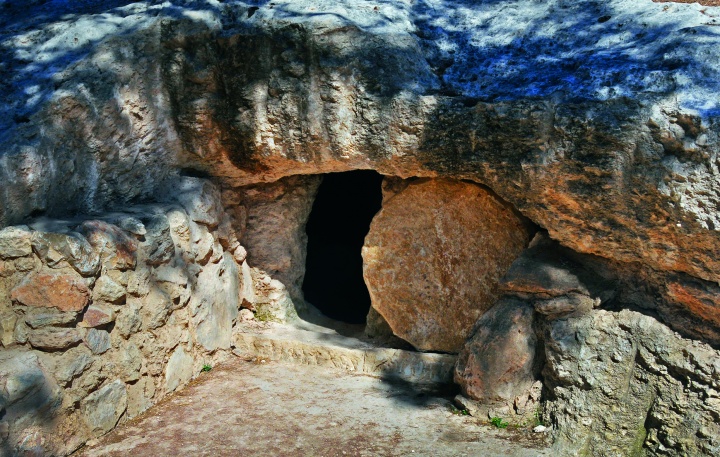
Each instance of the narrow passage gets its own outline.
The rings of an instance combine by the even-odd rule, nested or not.
[[[303,287],[305,299],[330,318],[354,324],[364,323],[370,307],[370,297],[363,279],[361,249],[373,217],[381,208],[382,196],[381,185],[383,177],[375,171],[360,170],[325,175],[312,209],[306,228],[308,239],[306,271]]]

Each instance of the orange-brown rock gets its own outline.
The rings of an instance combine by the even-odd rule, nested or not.
[[[529,230],[524,221],[497,197],[479,185],[447,179],[424,179],[411,182],[403,191],[386,199],[381,210],[373,221],[363,249],[364,275],[372,300],[372,307],[384,317],[396,335],[404,339],[420,350],[458,352],[479,317],[493,305],[497,298],[497,283],[528,243]]]
[[[100,253],[101,262],[106,268],[124,270],[134,268],[136,264],[138,243],[133,239],[124,231],[118,227],[103,221],[95,220],[85,221],[78,229],[85,236],[94,249]]]
[[[99,327],[114,321],[116,316],[114,311],[109,307],[101,305],[92,305],[84,312],[83,319],[78,325],[80,327]]]
[[[87,305],[90,295],[89,289],[80,276],[65,274],[38,274],[27,278],[11,292],[11,299],[24,305],[36,307],[53,307],[65,312],[80,312]]]

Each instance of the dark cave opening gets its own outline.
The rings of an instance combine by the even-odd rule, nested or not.
[[[312,304],[327,317],[353,324],[365,323],[370,306],[370,296],[363,279],[361,249],[373,217],[381,209],[382,197],[381,185],[383,176],[374,171],[357,170],[325,175],[312,208],[306,228],[308,239],[305,277],[302,287],[306,301]]]

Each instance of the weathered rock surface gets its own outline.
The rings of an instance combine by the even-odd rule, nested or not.
[[[45,327],[40,329],[31,331],[28,336],[28,340],[33,348],[47,350],[58,350],[65,349],[76,344],[81,341],[81,335],[75,328],[59,328]]]
[[[421,350],[451,352],[458,352],[479,317],[496,302],[498,281],[529,242],[529,228],[521,217],[490,192],[475,184],[443,179],[411,181],[406,188],[383,203],[383,208],[374,218],[362,250],[365,280],[372,299],[372,307],[383,316],[395,334]]]
[[[54,366],[53,372],[56,380],[62,385],[66,386],[74,379],[81,375],[93,364],[93,360],[92,356],[86,348],[80,346],[64,352],[59,356],[52,359]]]
[[[127,407],[127,389],[124,383],[119,380],[115,380],[87,397],[83,402],[81,406],[84,419],[88,427],[96,434],[100,434],[105,433],[114,428],[121,416],[125,411]]]
[[[588,455],[599,456],[622,455],[717,455],[720,449],[720,353],[706,345],[684,339],[653,318],[629,311],[615,312],[596,310],[581,316],[549,321],[545,331],[545,353],[547,360],[543,375],[551,396],[545,409],[555,429],[557,439],[556,448],[564,455]]]
[[[34,252],[51,267],[61,267],[67,263],[83,276],[94,276],[98,270],[100,258],[98,254],[84,237],[78,233],[65,234],[63,233],[49,233],[41,231],[35,231],[32,235],[32,244]]]
[[[284,284],[297,307],[303,306],[301,289],[305,268],[307,237],[304,228],[312,208],[313,201],[321,181],[320,177],[314,176],[286,178],[272,184],[245,188],[240,205],[246,215],[245,225],[239,229],[244,233],[243,243],[247,250],[247,259],[250,264],[261,269]]]
[[[143,234],[148,242],[142,251],[144,255],[143,262],[149,265],[156,266],[169,262],[175,254],[175,246],[171,234],[171,229],[169,224],[168,217],[163,214],[154,215],[146,221],[148,222],[142,225],[145,233]]]
[[[115,321],[115,313],[113,309],[102,305],[90,305],[83,315],[83,320],[77,325],[81,327],[99,327]]]
[[[217,264],[210,264],[199,274],[195,292],[190,301],[189,307],[198,342],[209,351],[230,348],[232,327],[237,317],[240,303],[239,274],[238,268],[230,254],[226,253]]]
[[[220,195],[218,189],[206,180],[197,178],[183,177],[181,181],[177,184],[177,200],[182,204],[188,215],[195,222],[211,227],[216,227],[220,222],[222,209]]]
[[[61,274],[54,275],[48,274],[39,274],[33,276],[29,276],[17,287],[10,294],[11,299],[30,307],[56,308],[61,311],[74,312],[81,312],[89,301],[90,291],[80,276]]]
[[[32,213],[97,212],[109,206],[198,190],[188,175],[180,183],[177,174],[214,175],[230,187],[273,181],[289,175],[372,168],[394,176],[440,176],[469,179],[486,184],[569,248],[716,282],[720,277],[717,206],[718,104],[718,45],[710,30],[718,18],[700,6],[618,0],[569,2],[554,0],[535,5],[518,0],[496,3],[388,1],[376,10],[350,1],[320,2],[310,16],[293,1],[279,1],[252,11],[242,2],[210,7],[200,1],[123,5],[107,0],[90,7],[80,3],[57,8],[33,2],[32,13],[8,6],[1,17],[12,24],[1,51],[10,68],[2,93],[7,102],[1,115],[4,187],[0,225],[19,222]],[[199,200],[184,203],[200,224],[215,225],[214,208]],[[40,43],[63,42],[49,53]],[[53,28],[36,18],[53,18]],[[109,67],[125,68],[123,72],[104,71]]]
[[[19,227],[6,227],[0,231],[0,252],[2,252],[0,258],[5,259],[9,259],[26,256],[32,254],[31,237],[30,232]]]
[[[514,406],[515,399],[527,394],[539,378],[540,365],[536,353],[539,347],[535,329],[533,308],[524,301],[508,298],[501,300],[478,320],[476,326],[477,330],[464,346],[459,355],[454,374],[455,381],[461,388],[463,394],[486,405],[505,405]]]
[[[193,369],[194,359],[180,346],[174,350],[168,361],[165,374],[165,388],[167,392],[171,392],[175,390],[179,387],[187,383],[191,378],[193,374]]]
[[[118,339],[134,339],[152,358],[141,375],[147,381],[133,389],[135,412],[157,399],[147,379],[162,376],[168,350],[182,340],[193,347],[197,339],[217,340],[205,322],[227,322],[233,313],[210,300],[193,300],[201,271],[213,269],[229,255],[244,259],[235,242],[247,242],[249,263],[266,282],[253,307],[289,311],[300,303],[304,256],[302,228],[318,178],[287,176],[370,168],[391,176],[465,179],[486,185],[570,250],[610,259],[566,268],[548,259],[551,284],[525,270],[508,282],[507,294],[528,301],[549,325],[597,314],[596,306],[645,308],[684,335],[720,345],[720,221],[719,217],[720,52],[717,10],[696,5],[620,0],[467,2],[390,0],[374,6],[348,0],[319,1],[308,7],[294,0],[278,0],[249,9],[245,2],[168,1],[131,3],[103,0],[95,2],[5,2],[0,13],[0,228],[39,215],[64,218],[71,213],[100,214],[108,208],[160,199],[179,199],[172,214],[164,207],[175,249],[171,249],[162,219],[151,225],[152,213],[71,223],[56,236],[30,236],[25,228],[5,228],[0,235],[0,321],[4,349],[32,344],[33,334],[56,333],[56,325],[73,325],[63,318],[27,322],[27,310],[56,296],[50,278],[24,290],[28,278],[82,276],[89,291],[98,272],[134,272],[123,287],[133,297],[116,318]],[[659,431],[655,453],[713,453],[713,428],[698,427],[695,438],[678,438],[689,426]],[[173,302],[154,333],[141,328],[139,306],[154,286]],[[107,382],[99,363],[76,377],[68,396],[78,401]],[[170,266],[187,271],[185,284],[155,280],[149,268]],[[31,426],[20,434],[29,452],[52,443]],[[614,285],[597,291],[578,268],[592,264],[589,271]],[[78,297],[68,305],[49,307],[77,314],[88,304]],[[674,393],[659,387],[658,408],[675,401]],[[209,175],[222,184],[222,192],[198,176]],[[616,269],[612,278],[594,270],[609,265]],[[601,374],[605,363],[601,359],[591,365]],[[287,289],[270,286],[278,278]],[[114,348],[95,357],[110,358]]]
[[[112,269],[125,270],[134,268],[136,264],[137,241],[130,237],[128,233],[116,226],[100,220],[90,220],[82,223],[78,229],[81,234],[85,236],[95,251],[99,253],[102,265],[108,269]]]
[[[702,343],[682,338],[656,318],[628,310],[614,311],[596,309],[599,305],[617,309],[632,308],[638,299],[652,300],[651,287],[639,284],[644,272],[639,268],[629,275],[626,266],[592,256],[576,254],[539,233],[525,252],[517,259],[501,282],[504,295],[499,304],[479,320],[476,333],[461,353],[456,368],[456,380],[470,400],[467,404],[479,414],[486,415],[499,410],[497,399],[506,405],[504,414],[518,414],[528,403],[537,408],[536,397],[531,393],[513,398],[513,387],[521,386],[525,389],[535,379],[542,379],[544,408],[539,409],[547,425],[552,425],[556,452],[562,456],[661,455],[715,455],[720,444],[716,437],[720,403],[715,400],[718,383],[718,351]],[[535,371],[519,370],[514,360],[524,360],[528,367],[542,368],[542,377]],[[534,341],[532,345],[513,345],[518,341],[526,344],[530,339],[522,339],[530,327]],[[502,396],[502,389],[507,386],[511,388]]]
[[[8,396],[1,392],[0,455],[67,455],[92,438],[157,403],[168,392],[182,386],[199,373],[194,361],[214,363],[228,356],[231,331],[244,293],[255,302],[256,292],[249,268],[242,295],[240,291],[241,272],[234,255],[242,250],[228,216],[218,209],[214,214],[219,220],[212,228],[210,219],[201,215],[222,207],[218,189],[206,181],[193,179],[202,195],[195,199],[184,190],[185,201],[203,203],[191,207],[195,220],[189,217],[177,202],[133,206],[124,213],[96,214],[91,221],[81,217],[64,220],[41,218],[26,227],[6,229],[8,252],[21,257],[3,256],[0,288],[0,391],[6,379],[12,384],[19,381],[4,371],[5,363],[28,365],[15,371],[31,385],[26,396],[35,400],[17,400],[24,410],[6,409]],[[257,270],[267,280],[267,303],[281,303],[293,307],[282,284]],[[206,252],[200,255],[196,235],[208,240]],[[181,345],[185,353],[180,362],[170,353]]]
[[[111,345],[111,341],[109,332],[100,329],[90,328],[85,333],[83,340],[92,353],[96,355],[101,354],[110,349]]]
[[[58,312],[44,312],[30,312],[25,314],[25,323],[32,328],[35,329],[48,326],[61,326],[74,323],[77,319],[77,313],[73,312],[62,313]]]
[[[0,392],[2,396],[2,418],[0,422],[3,432],[0,442],[0,449],[5,455],[21,454],[26,450],[28,455],[43,455],[57,446],[57,437],[53,437],[50,422],[61,405],[62,393],[52,376],[45,371],[36,354],[31,352],[3,351],[0,355]],[[37,439],[27,440],[29,436],[35,436]]]
[[[96,301],[118,304],[124,300],[126,293],[126,291],[124,287],[116,282],[108,276],[101,276],[96,282],[93,291],[93,300]]]

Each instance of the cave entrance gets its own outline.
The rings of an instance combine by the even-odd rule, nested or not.
[[[308,236],[306,268],[302,289],[306,301],[314,306],[327,317],[353,324],[364,324],[370,307],[370,296],[363,278],[363,264],[361,250],[373,217],[381,209],[382,197],[381,185],[383,176],[374,171],[358,170],[325,175],[320,186],[307,223],[306,232]]]

